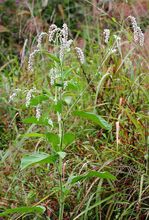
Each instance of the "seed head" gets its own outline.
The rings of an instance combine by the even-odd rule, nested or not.
[[[105,39],[104,38],[105,43],[108,43],[110,35],[110,30],[108,29],[104,29],[104,32],[103,32]]]
[[[132,25],[132,26],[134,33],[134,40],[137,44],[138,41],[141,47],[142,46],[144,45],[144,35],[141,29],[137,24],[135,17],[131,16],[127,17],[130,18]]]
[[[30,55],[29,57],[28,66],[28,70],[32,72],[33,72],[33,68],[34,60],[35,55],[40,51],[39,49],[35,49]]]
[[[9,102],[13,101],[14,99],[17,95],[17,93],[21,90],[19,89],[15,89],[13,93],[11,94],[9,98]]]
[[[39,120],[41,116],[41,105],[39,103],[36,107],[36,118],[39,122]]]
[[[63,26],[60,33],[60,44],[61,42],[59,56],[62,63],[65,51],[70,51],[70,47],[73,41],[74,40],[69,39],[71,40],[68,40],[68,28],[67,24],[63,24]]]
[[[46,32],[41,32],[39,36],[38,35],[37,43],[38,41],[37,46],[37,48],[41,48],[41,44],[42,42],[43,36],[48,35]]]
[[[54,85],[55,81],[58,76],[58,70],[55,68],[53,68],[51,69],[49,75],[50,73],[50,82],[51,86]]]
[[[139,42],[140,46],[143,46],[144,44],[144,35],[140,27],[138,27],[137,31],[138,29]]]
[[[52,24],[49,28],[49,42],[52,42],[55,34],[59,29],[60,28],[56,28],[58,27],[54,24]]]
[[[136,18],[132,16],[127,17],[130,18],[133,29],[134,33],[134,39],[136,43],[138,40],[138,31],[137,30],[138,26],[136,20]]]
[[[63,38],[66,43],[68,40],[68,28],[67,24],[64,23],[61,31],[62,38]]]
[[[81,64],[84,64],[85,63],[85,59],[83,51],[82,52],[81,48],[77,47],[74,49],[76,49],[77,55],[79,59]]]
[[[37,89],[33,88],[31,89],[27,92],[26,99],[26,106],[27,108],[30,104],[30,102],[32,95],[32,93]]]

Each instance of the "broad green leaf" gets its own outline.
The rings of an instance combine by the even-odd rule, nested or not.
[[[55,151],[58,151],[59,147],[60,140],[58,135],[53,133],[48,133],[47,132],[46,137],[48,141],[52,146]]]
[[[51,155],[41,152],[40,153],[38,152],[34,153],[33,153],[29,155],[26,155],[22,158],[21,163],[21,170],[22,170],[30,166],[37,164],[53,163],[57,160],[58,156],[56,155]]]
[[[23,214],[30,213],[41,213],[41,214],[45,212],[45,210],[46,210],[44,206],[35,206],[33,207],[20,207],[16,208],[8,209],[1,213],[0,212],[0,217],[6,216],[11,214],[18,213],[22,213],[20,214],[25,213]]]
[[[49,99],[48,98],[48,97],[44,95],[39,95],[41,96],[37,96],[31,99],[30,104],[30,105],[35,106],[42,102]]]
[[[27,117],[29,118],[25,118],[23,121],[23,123],[31,124],[44,125],[49,125],[48,120],[47,118],[42,118],[42,117],[38,120],[37,121],[36,117]]]
[[[116,177],[107,171],[103,172],[94,171],[90,171],[87,175],[87,177],[97,177],[101,178],[106,179],[116,180]]]
[[[63,159],[65,158],[66,154],[67,153],[61,151],[56,153]]]
[[[57,112],[61,113],[62,111],[62,101],[57,101],[59,102],[55,105],[54,106],[54,111]]]
[[[74,134],[70,133],[66,133],[65,135],[64,133],[63,141],[65,145],[66,146],[72,143],[75,139],[75,138]]]
[[[76,112],[75,110],[74,115],[78,116],[82,118],[84,118],[95,123],[96,124],[97,124],[102,128],[107,130],[111,130],[112,127],[111,124],[110,124],[104,119],[100,116],[91,112],[77,111]]]
[[[105,179],[116,180],[116,177],[114,176],[110,173],[106,171],[104,172],[91,171],[86,174],[77,176],[76,176],[71,179],[71,183],[73,184],[81,180],[82,180],[93,177],[98,177],[102,179]]]

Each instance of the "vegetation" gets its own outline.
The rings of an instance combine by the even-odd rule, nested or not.
[[[93,219],[100,220],[149,219],[149,157],[148,134],[148,102],[149,98],[148,89],[149,76],[148,71],[148,56],[145,51],[144,30],[145,24],[138,23],[132,15],[121,20],[112,16],[106,10],[108,3],[98,3],[93,5],[91,1],[66,1],[62,2],[55,0],[51,5],[46,1],[29,2],[23,5],[17,1],[5,1],[0,6],[2,10],[1,17],[5,25],[0,25],[1,37],[0,79],[1,101],[0,112],[1,118],[0,127],[1,143],[0,148],[1,166],[0,201],[0,219],[37,220],[44,219],[59,220],[78,219],[82,220]]]

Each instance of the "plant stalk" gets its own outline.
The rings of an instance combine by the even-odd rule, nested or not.
[[[59,155],[59,181],[60,191],[59,206],[60,206],[59,213],[59,220],[63,220],[64,207],[64,203],[63,186],[62,176],[63,174],[63,160]],[[63,132],[64,127],[63,126],[62,113],[59,113],[58,111],[57,115],[58,117],[59,131],[60,145],[59,150],[62,151],[63,151],[63,134],[64,130]],[[61,103],[62,99],[62,88],[60,88],[59,91],[59,100]],[[62,84],[63,82],[63,73],[62,62],[61,64],[61,74]]]

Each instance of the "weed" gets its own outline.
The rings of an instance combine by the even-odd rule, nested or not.
[[[85,41],[85,52],[78,46],[76,42],[69,38],[68,28],[65,23],[61,29],[54,24],[50,26],[48,33],[42,32],[37,37],[37,43],[30,54],[28,61],[28,66],[25,58],[22,67],[22,74],[19,79],[13,81],[13,88],[9,90],[3,82],[3,90],[5,94],[4,100],[12,119],[11,124],[13,128],[13,136],[8,150],[1,152],[3,170],[1,188],[5,188],[2,194],[3,209],[7,208],[0,216],[9,216],[13,219],[105,219],[148,219],[148,175],[149,169],[148,156],[147,111],[148,95],[146,89],[148,80],[147,71],[147,59],[138,53],[139,49],[143,47],[142,33],[137,24],[137,34],[141,33],[136,43],[134,42],[128,27],[125,23],[119,26],[113,17],[110,21],[115,28],[117,24],[119,28],[116,32],[108,27],[109,29],[99,28],[98,23],[94,22],[94,26],[86,26],[83,33]],[[19,72],[18,63],[14,63],[12,68]],[[4,67],[5,75],[9,70]],[[132,49],[128,48],[131,43]]]

